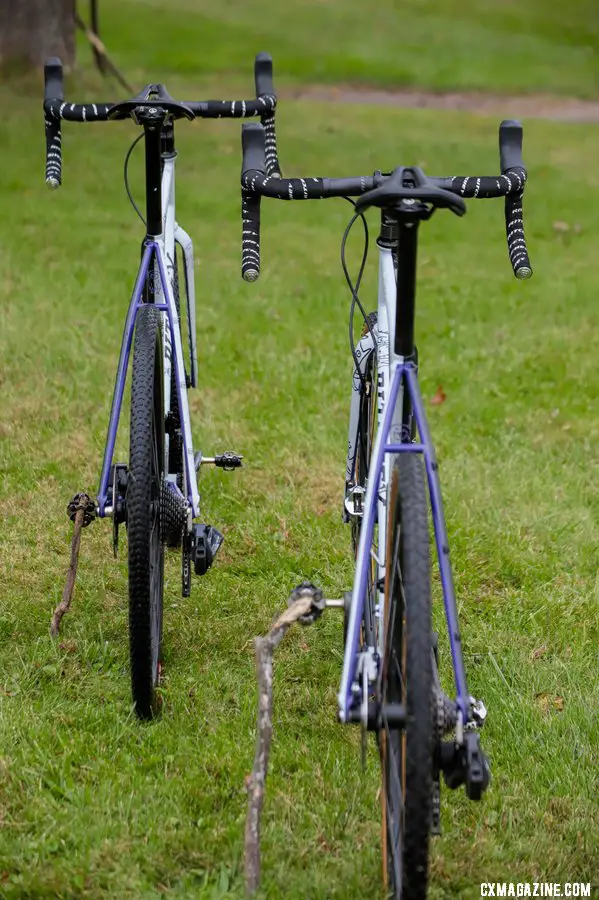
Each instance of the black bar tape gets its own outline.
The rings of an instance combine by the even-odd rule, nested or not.
[[[494,177],[485,176],[481,177],[475,177],[453,176],[447,183],[438,185],[468,199],[490,199],[505,196],[523,190],[527,177],[524,169],[518,169],[500,176]],[[436,183],[444,179],[431,179]]]
[[[275,124],[275,117],[274,112],[268,115],[262,116],[261,121],[264,129],[265,137],[265,156],[266,174],[270,176],[281,177],[281,169],[278,155]]]
[[[252,100],[210,100],[197,102],[191,101],[185,103],[193,112],[196,117],[205,118],[248,118],[273,114],[277,101],[275,95],[264,95]]]
[[[375,179],[371,177],[363,177],[343,179],[313,178],[297,178],[289,179],[266,175],[256,170],[248,170],[242,173],[242,187],[268,197],[285,200],[298,200],[321,199],[332,197],[357,196],[365,193],[373,188]]]
[[[281,176],[281,169],[278,157],[275,122],[275,109],[261,116],[261,121],[265,134],[265,159],[266,175]],[[258,53],[255,59],[254,72],[256,93],[257,97],[266,96],[276,96],[274,86],[272,57],[267,53]]]
[[[242,219],[242,278],[250,283],[258,279],[260,271],[260,206],[261,196],[244,186],[243,181],[245,172],[250,171],[254,174],[264,175],[266,167],[265,156],[265,135],[264,128],[259,123],[250,123],[242,126],[242,201],[241,205]]]
[[[60,121],[50,120],[46,115],[45,121],[46,156],[45,175],[46,184],[52,189],[58,188],[62,182],[62,162],[61,139],[61,130]]]
[[[504,176],[513,183],[514,188],[505,198],[505,216],[508,251],[514,274],[518,279],[526,279],[533,275],[527,248],[523,224],[523,195],[527,177],[522,155],[523,131],[521,123],[515,120],[506,120],[501,122],[499,129],[500,166]]]
[[[276,105],[276,98],[272,96],[267,96],[249,101],[205,101],[184,103],[193,111],[195,116],[206,118],[245,118],[261,116],[272,112]],[[46,113],[51,119],[81,122],[108,121],[108,112],[114,104],[109,103],[83,104],[66,103],[61,100],[52,99],[45,102],[44,107]]]
[[[300,178],[290,179],[267,175],[255,170],[250,170],[242,174],[242,187],[252,192],[269,197],[286,200],[321,199],[325,197],[324,180],[319,178],[312,178],[306,179]]]
[[[444,187],[467,198],[487,199],[505,196],[505,206],[506,234],[510,259],[515,276],[522,280],[531,277],[532,271],[523,226],[523,196],[528,174],[522,164],[508,169],[498,178],[488,177],[477,178],[453,177]],[[504,143],[502,158],[506,155],[506,147]]]
[[[505,212],[506,232],[509,256],[515,277],[522,280],[530,278],[532,274],[532,269],[527,248],[523,224],[523,209],[522,205],[523,191],[510,194],[505,198]]]
[[[44,110],[47,118],[60,122],[60,120],[80,122],[108,121],[108,112],[114,104],[108,103],[101,103],[81,104],[67,103],[62,100],[53,99],[45,101],[44,106]]]
[[[245,281],[252,282],[258,279],[260,272],[260,203],[261,199],[260,195],[242,187],[242,277]]]
[[[57,188],[61,185],[62,175],[61,129],[60,120],[52,120],[46,110],[46,102],[50,100],[62,101],[64,95],[63,82],[63,73],[62,64],[59,58],[51,58],[46,61],[44,68],[44,97],[46,156],[45,177],[46,183],[52,190]]]

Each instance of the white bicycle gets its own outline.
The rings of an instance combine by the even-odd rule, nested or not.
[[[50,59],[45,66],[46,183],[57,189],[62,179],[61,121],[95,122],[130,118],[143,129],[130,148],[125,161],[125,184],[129,198],[146,229],[141,258],[124,328],[97,499],[87,504],[85,525],[96,517],[113,519],[113,545],[116,554],[119,524],[126,524],[128,535],[129,623],[132,694],[137,715],[150,719],[157,711],[161,661],[165,546],[182,549],[182,596],[190,594],[192,565],[198,576],[207,573],[224,539],[217,529],[201,522],[197,473],[203,463],[231,470],[241,465],[241,457],[231,451],[209,457],[193,450],[187,390],[198,385],[193,247],[190,237],[177,222],[175,210],[175,121],[182,119],[259,117],[267,131],[273,130],[276,99],[272,86],[272,62],[269,54],[259,54],[255,61],[256,98],[249,101],[176,102],[161,84],[148,84],[135,98],[115,104],[100,103],[76,104],[64,102],[62,65],[59,59]],[[130,454],[128,464],[114,463],[113,457],[132,346]],[[128,185],[128,163],[135,144],[144,139],[146,198],[144,217],[134,202]],[[181,295],[183,292],[187,326],[187,362],[183,347]],[[183,258],[184,286],[181,293],[178,276],[177,245]],[[68,506],[72,517],[80,500],[80,494]]]

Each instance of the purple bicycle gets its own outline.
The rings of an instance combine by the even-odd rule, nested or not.
[[[328,605],[344,609],[344,657],[338,701],[338,718],[343,723],[361,723],[364,741],[367,731],[375,731],[381,762],[384,881],[391,897],[418,900],[427,894],[429,836],[440,831],[440,775],[451,789],[464,784],[468,798],[479,801],[491,778],[488,763],[480,745],[479,730],[487,714],[483,703],[470,695],[467,685],[437,463],[418,383],[418,362],[414,336],[417,241],[420,224],[442,208],[462,217],[466,210],[465,199],[504,197],[508,250],[515,277],[525,279],[532,275],[523,229],[522,200],[527,174],[522,161],[522,128],[518,122],[504,121],[499,128],[501,176],[431,178],[415,167],[397,167],[392,173],[356,178],[281,178],[274,130],[267,135],[259,124],[243,126],[242,210],[243,220],[242,276],[253,282],[260,274],[260,201],[262,196],[288,200],[356,197],[354,214],[343,237],[341,259],[351,292],[350,343],[354,363],[343,518],[352,525],[355,565],[354,589],[341,600],[325,601],[323,592],[310,583],[300,584],[291,597],[312,596],[311,621]],[[378,311],[367,314],[358,294],[366,259],[368,241],[355,285],[345,264],[345,244],[350,228],[360,217],[368,234],[364,213],[373,206],[380,210]],[[441,581],[455,687],[454,700],[445,694],[439,678],[437,637],[432,631],[429,502]],[[353,318],[356,305],[365,321],[360,341],[353,343]]]
[[[114,554],[117,550],[119,524],[126,524],[128,536],[129,633],[133,701],[139,718],[150,718],[157,711],[161,661],[165,546],[182,550],[182,596],[190,595],[192,566],[197,576],[207,573],[224,539],[215,527],[199,522],[200,508],[197,475],[201,465],[211,464],[229,471],[241,466],[241,457],[230,451],[209,458],[193,450],[187,392],[198,384],[193,246],[190,237],[177,222],[175,211],[175,122],[179,119],[260,117],[264,129],[273,132],[276,98],[272,89],[272,60],[267,54],[258,54],[255,63],[256,98],[248,101],[176,102],[161,84],[149,84],[134,98],[114,104],[102,103],[72,104],[64,101],[62,64],[57,58],[48,61],[45,68],[46,183],[54,190],[62,181],[61,121],[94,122],[131,118],[142,130],[126,154],[124,172],[127,195],[145,227],[140,264],[124,327],[97,500],[91,503],[86,517],[112,518]],[[130,449],[128,464],[112,462],[132,346]],[[128,164],[133,148],[142,138],[145,146],[146,206],[144,216],[133,201],[128,182]],[[181,292],[184,296],[184,316],[187,322],[187,348],[184,354]],[[183,259],[184,285],[178,280],[178,249]]]

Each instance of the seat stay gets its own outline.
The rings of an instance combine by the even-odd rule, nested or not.
[[[456,704],[462,718],[462,726],[470,720],[470,702],[463,659],[454,585],[449,555],[449,548],[436,457],[418,385],[416,365],[412,361],[396,360],[391,365],[392,374],[388,397],[374,443],[359,540],[340,687],[338,695],[339,720],[344,723],[351,721],[351,711],[362,698],[358,676],[360,656],[360,628],[366,603],[370,557],[381,484],[384,480],[385,462],[397,453],[418,453],[424,456],[435,539],[440,571],[456,693]],[[394,429],[394,413],[403,407],[402,387],[410,401],[420,438],[419,442],[390,440]]]
[[[98,516],[112,515],[113,509],[107,507],[107,499],[108,487],[123,399],[136,318],[138,309],[143,302],[143,296],[150,268],[154,254],[154,245],[149,243],[144,246],[142,258],[128,309],[122,340],[112,401],[97,498]]]
[[[198,384],[198,370],[196,328],[195,279],[193,244],[191,236],[175,221],[175,241],[181,248],[183,254],[187,318],[190,364],[190,379],[191,387],[196,388]]]
[[[450,645],[456,693],[456,704],[462,715],[463,725],[470,719],[470,701],[463,658],[453,575],[450,559],[449,544],[436,456],[418,383],[417,369],[413,364],[405,367],[404,376],[421,445],[412,444],[414,448],[421,446],[425,464],[434,535],[441,579],[446,621]]]
[[[194,458],[179,320],[170,283],[168,277],[163,247],[154,240],[146,240],[141,263],[129,306],[122,341],[112,402],[97,499],[98,515],[102,517],[114,514],[107,502],[108,488],[129,363],[137,313],[144,304],[144,292],[153,267],[155,267],[153,278],[157,289],[154,295],[159,302],[152,304],[166,315],[164,335],[168,332],[175,370],[184,452],[184,475],[185,495],[190,505],[192,519],[199,516],[199,495],[194,462]]]

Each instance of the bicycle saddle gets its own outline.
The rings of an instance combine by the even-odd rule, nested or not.
[[[133,115],[138,108],[160,108],[164,110],[174,119],[186,118],[192,120],[195,116],[192,110],[184,104],[174,100],[162,84],[147,84],[140,93],[131,99],[114,104],[107,113],[109,119],[126,119]]]
[[[397,167],[380,185],[357,198],[355,205],[356,210],[361,212],[372,206],[383,208],[392,208],[398,205],[403,200],[419,201],[430,204],[438,208],[447,208],[460,217],[466,213],[466,205],[463,198],[451,192],[438,187],[417,167]]]

